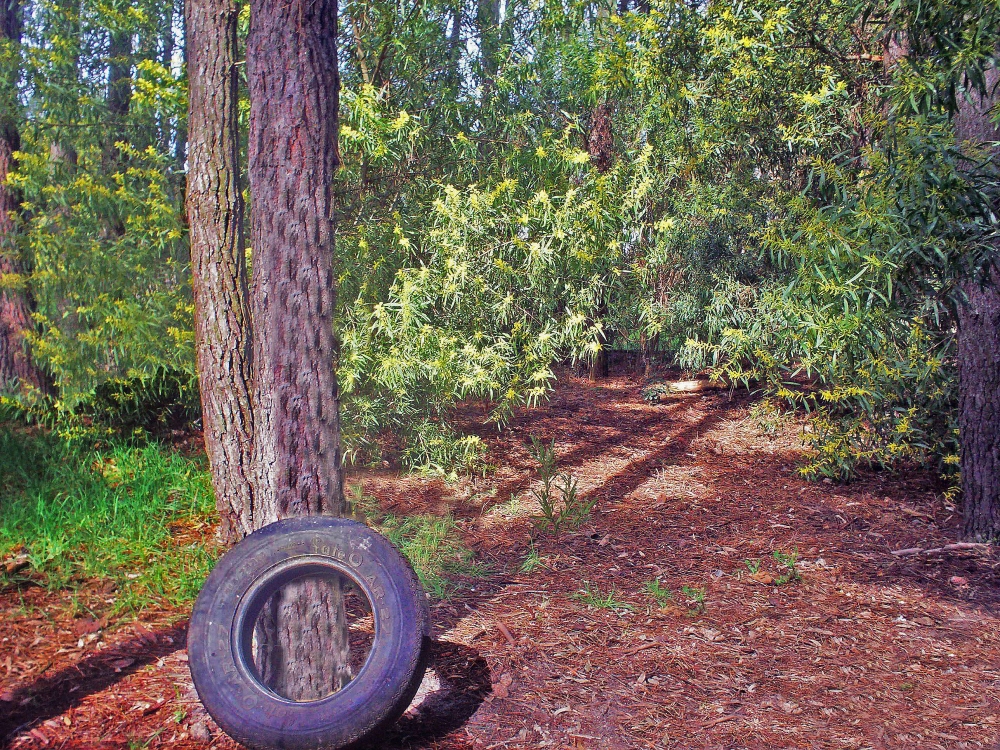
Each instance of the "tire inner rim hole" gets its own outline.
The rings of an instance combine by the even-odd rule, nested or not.
[[[374,645],[377,627],[370,601],[363,587],[351,577],[333,569],[312,567],[301,575],[281,576],[248,593],[254,599],[243,619],[240,657],[258,683],[281,698],[293,702],[309,702],[323,699],[344,689],[362,670]]]

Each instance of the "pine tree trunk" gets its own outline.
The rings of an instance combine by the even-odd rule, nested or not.
[[[17,89],[19,65],[10,65],[0,72],[0,170],[0,277],[12,278],[24,272],[15,240],[17,213],[19,209],[19,198],[13,188],[6,184],[7,177],[16,166],[13,155],[20,145],[17,119]],[[26,384],[45,389],[46,382],[42,372],[33,364],[23,333],[32,329],[31,300],[23,286],[0,286],[0,392],[16,391]],[[0,0],[0,42],[10,43],[16,51],[20,45],[22,22],[20,0]]]
[[[969,279],[962,285],[967,299],[958,307],[959,421],[964,524],[963,533],[966,540],[985,541],[1000,539],[1000,269],[994,265],[982,279]],[[1000,73],[994,68],[987,72],[985,79],[986,97],[975,95],[960,98],[959,110],[955,118],[956,135],[961,142],[975,148],[1000,140],[1000,132],[990,120],[990,109],[997,102]],[[1000,158],[1000,149],[994,149],[994,160]],[[1000,204],[994,209],[1000,213]]]
[[[479,33],[479,43],[482,74],[482,89],[484,101],[490,96],[495,86],[495,81],[500,65],[500,0],[478,0],[476,20]]]
[[[107,171],[111,171],[118,161],[115,142],[126,139],[126,120],[131,106],[132,92],[131,70],[132,66],[132,36],[129,30],[118,29],[111,32],[109,43],[108,82],[106,97],[106,104],[109,116],[109,126],[106,137],[104,158]]]
[[[971,280],[963,285],[967,300],[958,310],[959,414],[964,520],[963,534],[966,539],[974,541],[988,541],[1000,539],[1000,285],[1000,272],[994,269],[991,283],[984,285]]]
[[[606,173],[612,166],[614,162],[612,119],[612,108],[607,102],[598,105],[593,111],[587,139],[587,147],[591,162],[599,173]],[[589,378],[592,383],[609,376],[608,348],[609,338],[606,331],[601,334],[600,340],[601,348],[590,362]],[[603,301],[596,312],[596,319],[601,322],[607,314],[607,304]]]
[[[335,288],[333,178],[340,161],[337,149],[339,75],[337,65],[337,0],[290,0],[284,3],[251,0],[251,23],[247,59],[250,100],[249,175],[252,199],[251,225],[254,346],[254,462],[258,472],[253,501],[253,524],[262,524],[287,516],[319,513],[341,515],[344,510],[334,329]],[[341,687],[349,677],[344,657],[347,643],[340,586],[308,580],[288,585],[274,607],[273,645],[266,657],[275,674],[273,687],[292,700],[313,700]]]
[[[195,313],[196,354],[202,405],[204,436],[221,523],[220,534],[226,542],[235,542],[258,527],[253,515],[253,417],[251,405],[251,329],[243,226],[244,206],[240,182],[238,114],[237,27],[239,9],[235,0],[189,0],[186,5],[188,55],[190,148],[186,205],[189,226]]]

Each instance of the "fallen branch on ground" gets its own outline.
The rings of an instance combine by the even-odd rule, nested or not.
[[[933,554],[953,551],[972,550],[980,550],[988,552],[992,550],[992,545],[985,543],[955,543],[936,548],[908,548],[899,550],[891,551],[891,554],[895,556],[908,556],[920,554]]]

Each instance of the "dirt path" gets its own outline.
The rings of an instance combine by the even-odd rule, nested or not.
[[[567,375],[548,405],[521,412],[504,432],[484,431],[497,472],[453,485],[375,472],[358,477],[388,512],[452,512],[470,546],[492,571],[433,608],[439,654],[423,693],[385,747],[454,750],[461,748],[1000,748],[1000,566],[996,558],[965,551],[929,557],[894,557],[890,550],[936,546],[956,539],[959,517],[936,498],[927,475],[873,475],[849,486],[804,483],[793,472],[798,447],[794,425],[766,437],[748,416],[749,400],[715,392],[656,405],[642,402],[639,380],[617,376],[596,387]],[[43,614],[60,596],[33,589],[0,594],[0,615],[7,624],[0,651],[0,738],[13,747],[234,747],[205,717],[191,692],[176,614],[164,613],[110,632],[83,634]],[[528,449],[530,435],[555,440],[560,467],[576,475],[581,492],[598,500],[590,522],[574,533],[532,535],[529,489],[536,478]],[[788,571],[772,554],[798,552],[798,579],[779,585],[775,578]],[[644,588],[656,578],[673,595],[662,607]],[[521,569],[532,549],[538,560],[530,573]]]

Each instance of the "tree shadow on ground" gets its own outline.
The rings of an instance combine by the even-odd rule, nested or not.
[[[448,641],[435,642],[429,673],[432,680],[436,677],[436,687],[417,700],[401,719],[396,722],[382,739],[371,747],[384,748],[422,748],[432,744],[459,729],[469,720],[492,691],[490,672],[486,661],[477,650],[461,644]]]
[[[141,635],[125,642],[108,647],[52,674],[42,676],[7,696],[11,700],[0,702],[0,750],[8,747],[15,736],[78,705],[85,697],[102,691],[154,661],[183,648],[186,638],[187,624],[183,623],[168,629]]]

